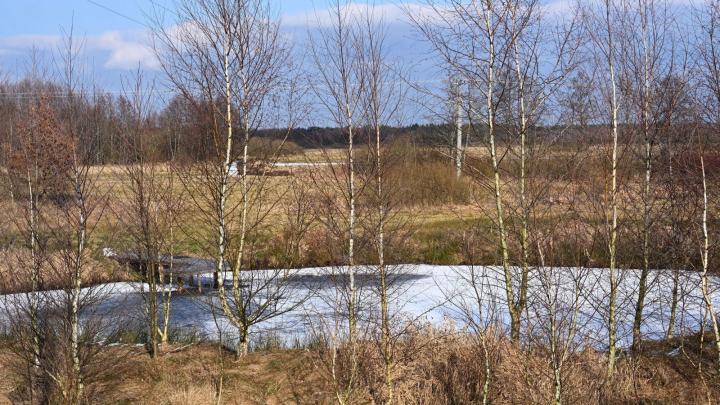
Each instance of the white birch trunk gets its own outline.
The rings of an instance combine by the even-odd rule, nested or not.
[[[608,375],[612,375],[615,369],[616,357],[616,327],[617,276],[616,261],[617,237],[618,203],[617,198],[617,170],[618,148],[618,112],[615,77],[614,52],[610,18],[610,0],[606,0],[606,19],[608,34],[608,65],[611,89],[611,98],[610,102],[611,116],[612,153],[611,162],[611,197],[610,206],[611,212],[608,249],[609,253],[610,292],[608,306]]]
[[[717,368],[720,372],[720,329],[712,300],[710,290],[708,273],[709,259],[709,238],[707,222],[708,212],[708,196],[706,175],[703,157],[701,155],[701,163],[703,190],[703,213],[702,220],[703,242],[701,253],[702,264],[701,283],[701,288],[707,311],[709,315],[714,335],[718,358]]]
[[[650,263],[651,201],[652,195],[651,182],[652,160],[652,143],[649,125],[650,72],[647,33],[647,15],[646,4],[641,0],[640,5],[643,54],[643,99],[641,117],[643,134],[645,145],[644,161],[645,167],[643,198],[643,243],[642,247],[643,257],[643,263],[638,288],[638,298],[636,303],[635,316],[633,327],[633,348],[637,349],[641,341],[641,329]]]
[[[454,80],[453,83],[454,101],[455,105],[454,120],[456,144],[455,151],[455,159],[456,175],[459,179],[462,174],[462,169],[464,152],[463,143],[463,132],[462,107],[461,84],[459,80]]]
[[[80,403],[83,393],[84,387],[79,354],[79,341],[80,327],[79,322],[80,310],[81,288],[86,242],[87,227],[86,196],[83,189],[83,182],[82,175],[78,170],[76,165],[74,176],[75,200],[77,211],[77,243],[72,266],[70,297],[70,351],[72,375],[72,381],[71,388],[73,389],[71,401],[74,403]]]
[[[30,226],[30,244],[32,268],[31,269],[31,287],[29,309],[30,322],[32,341],[32,366],[37,369],[40,365],[39,361],[40,349],[40,334],[38,314],[39,310],[39,293],[38,295],[40,276],[40,263],[37,240],[38,236],[38,209],[30,171],[28,172],[29,207],[28,211]]]
[[[495,39],[492,25],[493,7],[493,0],[487,0],[486,4],[485,27],[488,38],[487,88],[486,100],[488,132],[494,184],[494,194],[498,232],[504,278],[506,297],[511,324],[511,339],[515,340],[519,339],[520,327],[520,313],[516,311],[514,289],[509,259],[507,239],[507,233],[505,228],[500,173],[496,147],[495,126],[494,86],[495,82]]]

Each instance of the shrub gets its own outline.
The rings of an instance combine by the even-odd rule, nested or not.
[[[248,153],[252,158],[267,159],[271,159],[275,156],[278,157],[302,154],[303,148],[291,141],[283,141],[279,139],[264,138],[254,137],[256,138],[251,138],[248,144]]]
[[[398,195],[401,203],[408,206],[418,205],[435,206],[447,204],[461,204],[469,202],[472,196],[473,184],[466,176],[457,177],[455,168],[450,159],[438,150],[425,148],[417,148],[408,141],[401,139],[391,144],[388,159],[390,165],[388,174],[389,183],[398,185]]]

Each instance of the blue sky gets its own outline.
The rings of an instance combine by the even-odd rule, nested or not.
[[[122,93],[124,79],[130,79],[140,66],[146,79],[156,79],[157,102],[162,104],[170,94],[153,52],[149,46],[150,37],[145,24],[154,7],[172,9],[176,0],[0,0],[0,80],[7,78],[18,79],[28,74],[31,49],[35,49],[42,64],[40,68],[51,72],[57,70],[52,61],[53,55],[61,48],[63,32],[73,24],[74,38],[83,42],[82,61],[84,84],[115,93]],[[388,25],[386,42],[388,53],[401,63],[409,78],[417,80],[428,86],[440,86],[444,76],[439,69],[428,45],[422,41],[409,23],[404,10],[398,4],[406,5],[418,14],[430,11],[420,5],[423,0],[352,0],[352,5],[360,8],[364,3],[373,2]],[[323,17],[327,17],[328,0],[270,0],[280,14],[287,33],[297,41],[296,50],[302,55],[303,43],[316,24],[324,24]],[[547,9],[562,13],[574,0],[541,0]],[[423,117],[407,113],[405,119],[422,121]]]
[[[140,67],[151,72],[156,71],[158,67],[150,49],[147,30],[143,24],[147,21],[147,15],[156,7],[172,9],[175,0],[0,0],[0,76],[20,77],[26,72],[31,48],[36,49],[42,58],[57,50],[61,43],[62,33],[73,24],[75,38],[82,39],[88,71],[100,86],[117,90],[121,77]],[[313,23],[315,14],[323,15],[328,5],[327,0],[277,0],[272,2],[281,15],[287,29],[305,31],[307,22]],[[406,42],[411,41],[410,28],[406,26],[394,28],[393,32],[400,49],[413,48]],[[374,2],[389,13],[391,22],[397,20],[401,14],[394,1],[378,0]],[[366,0],[354,0],[361,3]]]
[[[169,94],[167,90],[162,90],[164,80],[154,55],[149,46],[149,34],[145,24],[154,7],[171,9],[176,0],[0,0],[0,78],[21,78],[29,72],[30,49],[36,49],[47,70],[53,71],[52,56],[61,46],[63,33],[73,22],[75,39],[82,39],[85,83],[112,92],[122,92],[123,78],[130,78],[138,67],[144,69],[146,78],[158,79],[155,88],[160,95]],[[402,3],[418,13],[428,12],[420,4],[423,0],[352,0],[354,7],[370,1],[375,4],[389,25],[386,43],[389,54],[399,60],[411,78],[431,87],[440,85],[443,77],[436,63],[437,59],[409,24],[405,13],[397,4]],[[280,14],[287,33],[298,41],[296,48],[302,54],[303,44],[314,25],[324,23],[317,19],[327,15],[328,0],[270,0]],[[560,16],[566,14],[576,0],[540,0],[546,12]],[[668,0],[671,4],[687,6],[692,0]],[[681,10],[680,16],[688,14]]]
[[[73,18],[78,31],[90,35],[98,34],[111,30],[125,30],[141,28],[139,24],[130,20],[144,21],[144,12],[152,8],[153,3],[169,7],[173,4],[173,0],[35,0],[1,0],[0,5],[1,14],[0,21],[0,37],[24,35],[52,35],[57,34],[60,27],[69,25]],[[314,3],[322,7],[322,1],[300,0],[276,0],[278,7],[284,15],[294,15],[314,10]],[[110,9],[118,13],[114,13],[102,7]]]

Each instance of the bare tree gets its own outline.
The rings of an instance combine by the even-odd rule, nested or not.
[[[165,166],[160,165],[158,153],[147,139],[152,100],[155,94],[153,83],[145,83],[142,72],[138,71],[133,81],[126,84],[126,97],[122,98],[119,130],[126,150],[123,171],[129,182],[128,187],[119,190],[120,198],[117,205],[116,214],[119,223],[130,238],[130,253],[137,258],[139,276],[143,286],[141,292],[146,305],[145,314],[147,321],[147,344],[151,357],[157,357],[159,346],[168,343],[168,337],[172,288],[165,284],[173,279],[174,251],[177,223],[182,208],[183,194],[176,191],[175,162],[171,161]],[[148,290],[143,287],[146,283]]]
[[[575,353],[579,346],[576,340],[579,328],[582,324],[581,314],[587,291],[588,270],[581,266],[574,268],[566,268],[546,267],[541,263],[539,278],[541,286],[539,296],[535,306],[531,311],[539,311],[536,315],[542,324],[540,328],[546,340],[552,374],[553,386],[553,403],[559,405],[563,403],[563,383],[568,379],[567,375],[566,364]],[[542,263],[545,259],[543,247],[538,243],[538,248]]]
[[[607,244],[609,275],[609,289],[607,305],[608,345],[608,375],[612,375],[615,370],[617,351],[617,302],[618,278],[617,263],[619,195],[618,184],[619,141],[619,107],[616,68],[617,59],[616,40],[618,21],[618,12],[615,2],[611,0],[605,0],[602,9],[585,9],[585,31],[590,37],[597,50],[596,60],[605,64],[605,75],[608,88],[605,96],[607,108],[607,120],[603,122],[608,124],[611,146],[609,163],[610,181],[609,188],[602,197],[602,207],[607,237]]]
[[[29,283],[21,279],[19,285],[28,284],[30,292],[27,303],[15,302],[16,316],[11,322],[30,323],[29,329],[21,323],[14,328],[25,342],[19,341],[27,367],[28,383],[27,390],[31,401],[76,404],[85,401],[95,389],[93,385],[104,371],[93,366],[99,353],[98,338],[104,332],[102,319],[91,317],[92,306],[103,296],[98,289],[86,286],[94,276],[89,245],[97,222],[102,217],[105,199],[96,187],[97,172],[89,168],[88,149],[80,140],[78,129],[90,124],[82,113],[83,93],[79,84],[79,49],[70,30],[61,49],[59,67],[63,84],[53,102],[42,96],[32,97],[34,106],[28,117],[25,135],[10,166],[12,186],[22,205],[27,196],[28,202],[25,219],[17,222],[22,234],[28,234],[26,251],[30,262]],[[56,291],[45,291],[49,286],[55,287]]]
[[[22,250],[29,254],[18,254],[18,262],[29,270],[27,276],[30,280],[18,279],[20,286],[29,283],[28,293],[18,303],[6,303],[12,306],[9,322],[18,326],[13,332],[21,346],[15,350],[25,363],[31,402],[34,397],[34,388],[40,372],[40,360],[44,331],[41,325],[41,307],[43,280],[47,267],[46,263],[48,238],[47,225],[43,219],[44,205],[40,203],[46,201],[57,187],[51,175],[58,161],[48,160],[44,153],[48,149],[41,147],[46,141],[52,145],[58,137],[55,122],[51,120],[50,111],[47,100],[41,97],[37,105],[31,106],[29,113],[19,126],[20,142],[9,165],[10,183],[14,196],[13,200],[21,206],[21,214],[15,222],[15,226],[20,232]]]
[[[342,129],[345,142],[343,165],[333,165],[330,157],[330,182],[334,186],[325,192],[324,200],[328,202],[329,211],[321,218],[331,230],[337,231],[339,239],[345,244],[337,289],[337,305],[345,306],[347,325],[347,344],[350,349],[349,359],[350,363],[348,377],[345,383],[339,382],[336,374],[337,360],[334,348],[331,363],[332,374],[337,390],[337,398],[340,403],[348,403],[352,398],[357,376],[358,360],[358,288],[356,282],[356,249],[358,228],[356,206],[360,189],[356,177],[356,157],[355,140],[362,112],[362,94],[365,83],[365,74],[358,52],[357,42],[358,34],[358,24],[349,7],[350,3],[344,0],[332,0],[328,15],[331,21],[330,27],[321,31],[318,40],[312,42],[311,51],[321,80],[313,87],[319,99],[337,126]],[[333,191],[340,193],[340,204],[336,203],[338,197]],[[333,337],[333,346],[340,343]]]
[[[498,109],[503,93],[503,81],[498,79],[498,73],[511,54],[511,39],[506,38],[504,29],[510,17],[510,7],[504,3],[496,3],[491,0],[483,1],[468,1],[452,0],[443,5],[433,1],[426,2],[434,11],[436,19],[409,16],[414,25],[444,60],[462,74],[463,78],[473,90],[480,93],[477,105],[481,112],[471,108],[468,116],[470,128],[475,132],[482,133],[487,141],[492,169],[491,189],[494,195],[494,223],[497,234],[498,249],[503,271],[506,297],[510,319],[510,333],[513,340],[519,339],[521,319],[525,299],[520,291],[519,297],[513,279],[509,250],[505,206],[503,200],[503,182],[501,178],[500,162],[502,157],[498,152],[497,125]]]
[[[700,157],[703,188],[702,236],[701,253],[702,269],[701,276],[701,289],[706,309],[710,319],[712,329],[714,334],[716,347],[718,351],[718,367],[720,370],[720,329],[711,296],[710,283],[708,275],[709,257],[710,242],[708,230],[708,195],[707,178],[705,170],[705,165],[703,156]]]
[[[63,122],[56,121],[56,127],[63,131],[67,162],[64,170],[56,172],[57,180],[61,184],[63,194],[59,195],[57,204],[59,213],[53,237],[59,247],[59,258],[48,260],[49,264],[58,276],[62,286],[63,296],[57,304],[61,314],[57,334],[58,351],[49,357],[49,362],[45,367],[45,372],[57,386],[63,402],[75,404],[82,402],[85,397],[86,381],[93,377],[88,371],[97,352],[89,343],[97,337],[100,331],[96,322],[88,321],[81,325],[81,314],[100,298],[101,293],[91,288],[83,290],[83,283],[92,277],[93,268],[90,262],[91,252],[89,244],[98,221],[102,218],[106,204],[105,195],[97,189],[97,179],[102,170],[93,170],[90,165],[91,151],[81,140],[79,129],[84,123],[79,107],[83,102],[84,93],[81,86],[82,66],[78,60],[82,47],[74,43],[72,27],[65,38],[65,43],[61,53],[61,65],[65,96],[65,102]],[[58,343],[67,339],[67,346]]]
[[[415,26],[441,57],[459,73],[473,95],[465,107],[468,121],[468,138],[473,132],[473,138],[486,140],[492,174],[488,177],[480,170],[470,168],[466,169],[481,187],[486,188],[493,194],[493,211],[490,215],[497,240],[510,320],[510,335],[513,340],[519,340],[522,315],[526,307],[532,247],[531,222],[542,199],[548,196],[550,181],[538,181],[531,185],[533,162],[550,152],[551,139],[543,146],[531,129],[542,122],[549,100],[566,80],[577,45],[573,41],[573,23],[563,29],[557,37],[541,35],[540,25],[552,23],[544,18],[536,1],[497,2],[489,1],[451,1],[446,2],[426,2],[435,15],[431,18],[409,16]],[[520,224],[516,229],[520,253],[513,254],[513,228],[516,221]],[[508,172],[511,156],[516,157],[517,168]],[[552,59],[540,57],[549,48],[554,50]],[[508,196],[515,191],[517,204],[511,202]],[[514,261],[521,265],[518,271],[513,265]],[[516,189],[511,182],[518,179]],[[478,162],[485,157],[474,157]]]
[[[608,71],[611,89],[610,104],[610,114],[612,142],[611,174],[610,211],[609,230],[610,234],[608,247],[609,255],[610,286],[608,325],[608,373],[612,374],[615,368],[616,356],[616,310],[617,290],[616,267],[617,241],[618,204],[617,175],[618,147],[618,105],[617,100],[614,58],[613,35],[611,24],[610,0],[606,0],[605,5],[606,9],[607,39],[607,51]]]
[[[687,69],[687,49],[682,41],[677,38],[676,25],[669,5],[663,2],[641,1],[636,4],[626,3],[618,23],[622,28],[623,35],[619,37],[619,46],[622,50],[620,60],[622,67],[621,80],[623,97],[628,101],[625,106],[625,120],[631,133],[638,134],[643,143],[637,142],[638,159],[642,161],[644,170],[640,190],[630,193],[630,200],[638,200],[639,209],[631,211],[629,215],[637,225],[641,262],[637,297],[633,322],[633,348],[638,350],[641,340],[641,327],[643,323],[643,313],[647,294],[651,265],[659,259],[656,246],[662,240],[653,237],[661,229],[658,224],[666,210],[663,200],[659,198],[657,184],[659,180],[658,165],[658,145],[662,138],[669,136],[677,116],[685,87],[682,83]],[[668,150],[672,154],[674,146]]]
[[[401,104],[404,98],[404,90],[398,66],[390,61],[386,41],[387,27],[383,17],[376,15],[377,11],[370,5],[364,10],[364,15],[360,20],[357,42],[359,57],[365,81],[362,91],[364,120],[367,128],[370,154],[372,159],[371,174],[374,185],[368,193],[369,203],[374,206],[374,212],[368,215],[369,228],[368,232],[373,239],[377,260],[377,276],[378,280],[377,293],[379,300],[380,326],[380,350],[384,365],[384,375],[385,391],[382,398],[383,403],[390,404],[395,400],[394,391],[395,364],[393,326],[390,303],[393,290],[393,271],[397,267],[387,263],[392,251],[403,238],[403,221],[398,218],[398,180],[391,175],[392,155],[388,153],[387,138],[383,129],[393,122],[401,119]],[[459,132],[458,142],[462,142],[462,132]],[[460,156],[460,148],[455,152]]]
[[[262,0],[205,0],[196,2],[184,1],[179,4],[176,23],[173,28],[165,27],[159,17],[155,21],[156,52],[171,83],[209,123],[211,152],[209,160],[190,165],[182,180],[195,205],[199,210],[208,232],[214,233],[215,243],[201,242],[217,261],[214,285],[219,289],[219,304],[224,314],[238,331],[237,356],[248,353],[250,327],[290,310],[293,306],[279,305],[288,298],[287,272],[276,270],[263,273],[249,270],[252,252],[247,235],[257,231],[282,196],[270,196],[267,181],[267,173],[277,157],[277,150],[271,150],[267,156],[249,156],[248,144],[262,126],[278,125],[278,116],[286,120],[287,136],[297,119],[297,107],[294,103],[297,86],[286,74],[291,70],[288,46],[269,2]],[[229,291],[224,281],[226,271],[232,276]]]

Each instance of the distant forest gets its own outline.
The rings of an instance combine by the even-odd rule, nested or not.
[[[61,84],[30,77],[17,81],[0,83],[0,144],[2,148],[0,162],[4,164],[18,145],[17,124],[39,98],[44,97],[61,117],[70,115],[69,109],[73,109],[72,115],[79,118],[74,124],[85,148],[87,161],[92,164],[121,164],[133,161],[133,156],[127,154],[123,134],[134,117],[132,93],[120,95],[96,89],[68,96]],[[166,105],[153,111],[144,112],[147,118],[143,123],[142,132],[149,150],[153,151],[150,160],[161,162],[174,158],[182,160],[206,160],[216,152],[211,133],[212,114],[199,114],[204,109],[190,105],[182,96],[176,96]],[[341,148],[347,143],[347,135],[343,129],[335,127],[306,126],[288,129],[255,129],[252,137],[256,142],[262,139],[287,141],[284,148],[286,154],[298,153],[299,149],[328,148]],[[449,156],[454,146],[454,126],[450,122],[415,124],[397,127],[383,126],[383,137],[388,140],[403,139],[417,147],[447,149]],[[564,126],[556,125],[546,127],[534,126],[528,130],[528,137],[552,138],[555,145],[577,146],[580,138],[584,146],[609,142],[608,125],[576,124],[570,123]],[[474,134],[464,140],[468,146],[485,145],[485,127],[481,125],[462,132]],[[512,124],[504,125],[499,121],[495,136],[498,142],[511,138],[515,130]],[[694,131],[705,132],[695,123],[689,121],[674,124],[677,131],[683,125],[689,126],[688,133]],[[368,135],[360,127],[355,133],[358,144],[363,144]],[[705,137],[710,142],[717,137],[709,127]],[[621,136],[632,136],[638,131],[622,131]],[[639,138],[624,140],[628,142],[643,141]],[[68,97],[74,97],[72,104],[65,102]],[[677,137],[676,142],[682,142],[682,137]]]

